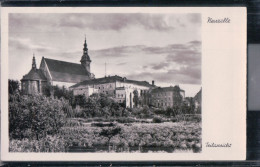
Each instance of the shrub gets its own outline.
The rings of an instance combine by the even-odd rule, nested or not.
[[[9,78],[8,82],[8,86],[9,94],[13,94],[19,91],[19,81],[15,80],[10,80]]]
[[[162,123],[162,119],[159,117],[154,117],[152,121],[154,123]]]
[[[116,125],[113,123],[102,123],[98,122],[100,123],[91,123],[91,126],[102,127],[111,127]]]
[[[64,113],[64,109],[66,105],[66,101],[62,100],[54,99],[47,97],[38,95],[34,96],[21,95],[17,94],[15,95],[10,95],[9,100],[9,133],[11,138],[17,139],[21,139],[26,137],[33,138],[38,140],[43,137],[49,134],[50,135],[58,133],[60,129],[65,123],[66,114]]]
[[[122,117],[120,117],[115,120],[119,123],[131,123],[136,122],[136,120],[132,118]]]
[[[56,136],[46,136],[48,137],[38,140],[31,140],[27,139],[17,140],[12,140],[10,141],[9,150],[11,152],[64,152],[66,151],[64,139]]]

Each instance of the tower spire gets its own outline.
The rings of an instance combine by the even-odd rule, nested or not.
[[[85,35],[85,39],[84,43],[83,54],[88,54],[88,50],[86,40],[86,33]]]
[[[83,50],[83,54],[80,61],[82,66],[84,67],[88,74],[89,73],[90,75],[90,65],[91,61],[89,55],[88,56],[88,51],[86,39],[86,35],[85,34],[85,39],[84,43],[83,47],[84,45]]]
[[[32,68],[33,69],[35,70],[36,69],[36,65],[35,54],[33,53]]]

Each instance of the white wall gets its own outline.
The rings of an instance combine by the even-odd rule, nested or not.
[[[55,86],[57,85],[61,87],[65,86],[65,88],[69,88],[71,86],[77,84],[75,83],[62,82],[52,81],[52,85]]]

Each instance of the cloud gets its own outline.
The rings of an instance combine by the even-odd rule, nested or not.
[[[183,84],[201,84],[201,80],[200,71],[197,69],[192,67],[188,67],[188,68],[177,70],[173,70],[166,72],[148,72],[134,73],[126,75],[127,78],[135,79],[140,81],[144,80],[144,78],[149,81],[155,80],[157,82],[167,83],[172,84],[172,83]]]
[[[115,65],[120,66],[128,64],[125,62],[121,62],[123,63],[118,63]]]
[[[192,41],[185,44],[175,44],[160,48],[145,48],[146,52],[153,53],[161,53],[168,54],[165,59],[156,63],[149,64],[143,66],[144,72],[135,73],[129,74],[129,76],[137,79],[141,79],[147,76],[153,79],[158,80],[161,82],[172,82],[190,84],[201,84],[201,41]]]
[[[119,31],[125,28],[127,28],[133,26],[133,25],[141,27],[147,30],[165,31],[169,30],[173,30],[174,28],[173,26],[168,24],[165,20],[165,15],[159,14],[146,14],[136,13],[130,14],[114,13],[110,14],[106,13],[107,14],[71,14],[66,16],[68,17],[63,17],[59,23],[60,26],[65,27],[83,28],[87,27],[91,29],[98,30],[110,30]]]
[[[188,20],[193,23],[197,24],[201,24],[201,14],[197,13],[192,13],[194,14],[187,14]]]
[[[88,13],[70,14],[65,14],[10,14],[10,19],[9,24],[12,29],[15,30],[15,27],[19,26],[28,27],[26,28],[32,27],[36,27],[39,25],[47,25],[53,28],[52,29],[65,27],[70,28],[75,28],[79,29],[83,28],[87,28],[95,30],[108,30],[119,31],[123,29],[128,28],[135,26],[143,28],[146,30],[164,31],[173,30],[174,26],[170,25],[165,19],[167,15],[161,14],[156,14],[126,13],[128,14],[120,13]]]
[[[47,53],[51,52],[55,50],[56,49],[45,45],[41,45],[33,43],[30,39],[18,38],[10,38],[9,41],[9,45],[11,49],[17,50],[32,51],[42,53]]]
[[[89,50],[90,54],[96,57],[124,57],[130,55],[128,54],[138,53],[142,53],[145,48],[145,46],[143,45],[138,45],[134,46],[121,46],[104,49],[96,50]]]
[[[167,62],[161,62],[157,64],[153,64],[152,67],[152,69],[156,70],[163,69],[169,66],[170,64]]]
[[[186,56],[187,55],[191,56],[195,54],[200,57],[200,50],[201,42],[199,41],[192,41],[186,44],[174,44],[162,47],[151,47],[143,45],[127,46],[121,46],[104,49],[96,50],[90,50],[91,54],[97,57],[108,57],[106,56],[113,57],[121,57],[126,56],[130,54],[135,55],[135,53],[140,53],[158,55],[159,57],[162,53],[163,54],[169,55],[169,60],[174,59],[181,59],[185,60],[186,57],[182,58],[182,56]]]
[[[199,14],[170,14],[162,14],[140,13],[69,13],[62,13],[52,14],[48,13],[36,14],[26,14],[10,14],[10,19],[9,24],[12,30],[19,31],[19,29],[16,29],[18,26],[27,28],[27,30],[32,30],[36,28],[41,29],[46,26],[53,27],[48,31],[57,31],[63,28],[74,28],[79,29],[86,28],[94,30],[105,30],[120,31],[124,29],[134,27],[138,27],[146,30],[161,31],[169,31],[173,30],[177,27],[186,27],[187,23],[189,22],[194,24],[201,23],[201,15]]]

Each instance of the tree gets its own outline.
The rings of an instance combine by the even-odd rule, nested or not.
[[[86,104],[87,100],[86,96],[84,95],[77,95],[74,97],[74,101],[72,103],[72,107],[80,106],[80,107],[84,108]]]
[[[112,128],[106,128],[102,129],[102,130],[99,135],[102,136],[103,136],[108,138],[108,151],[110,151],[109,147],[110,145],[110,141],[112,137],[118,134],[120,134],[121,130],[121,128],[119,127],[114,127]]]
[[[139,102],[140,100],[139,101],[138,91],[136,90],[133,91],[134,97],[133,98],[134,106],[137,107],[138,107]]]
[[[58,133],[61,127],[64,125],[65,121],[66,115],[63,108],[66,108],[67,102],[58,99],[54,99],[44,96],[39,95],[31,96],[15,94],[9,97],[9,133],[11,138],[16,138],[20,139],[25,138],[31,138],[39,140],[47,135],[52,135]]]
[[[15,80],[13,80],[9,79],[8,82],[8,86],[9,94],[14,94],[14,93],[19,91],[19,81]]]

